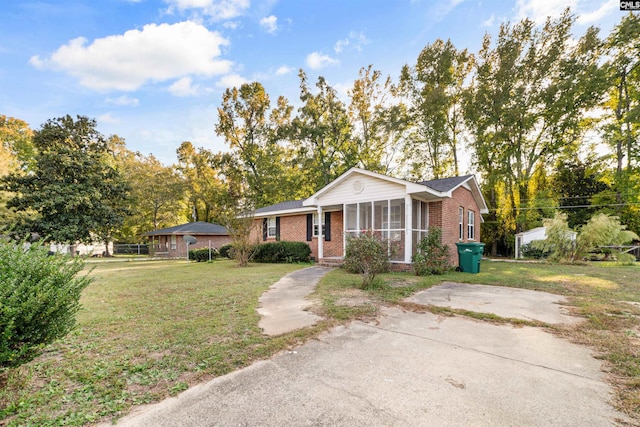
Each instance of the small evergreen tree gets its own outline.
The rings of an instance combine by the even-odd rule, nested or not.
[[[84,266],[84,261],[77,257],[72,259],[59,255],[49,255],[48,250],[38,243],[29,245],[0,240],[0,372],[12,367],[16,367],[33,359],[39,354],[43,346],[65,336],[75,326],[75,315],[80,308],[79,301],[82,290],[92,281],[88,276],[76,277]]]

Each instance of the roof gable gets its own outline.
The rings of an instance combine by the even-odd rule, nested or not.
[[[461,176],[439,179],[430,180],[426,181],[418,182],[418,184],[426,186],[440,192],[448,192],[453,190],[467,181],[474,176],[472,175],[464,175],[466,176]]]

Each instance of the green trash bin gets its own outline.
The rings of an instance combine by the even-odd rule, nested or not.
[[[456,244],[458,252],[459,266],[460,271],[470,273],[476,274],[480,272],[480,263],[484,248],[484,243],[470,242],[465,243],[459,242]]]

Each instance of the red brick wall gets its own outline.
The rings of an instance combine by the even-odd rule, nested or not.
[[[480,242],[481,230],[481,217],[480,210],[476,203],[470,190],[460,187],[454,191],[452,199],[446,199],[439,203],[441,206],[442,227],[443,233],[442,242],[450,246],[450,258],[452,265],[458,265],[458,258],[456,242],[468,242],[467,236],[468,210],[474,211],[475,221],[475,238],[471,241]],[[463,239],[459,240],[459,209],[461,206],[464,210],[463,219]]]
[[[280,240],[287,241],[305,242],[311,247],[311,257],[318,260],[318,246],[317,237],[313,237],[311,242],[306,240],[307,232],[307,214],[298,214],[300,215],[280,216]],[[324,257],[341,257],[343,254],[343,215],[341,210],[336,212],[331,212],[331,241],[323,241],[323,247]],[[259,243],[263,243],[262,226],[262,218],[258,218],[254,220],[256,225],[252,234],[252,240],[257,239]],[[269,237],[266,242],[276,241],[275,237]]]

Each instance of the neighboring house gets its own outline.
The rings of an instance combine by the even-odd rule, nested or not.
[[[189,250],[209,247],[217,249],[226,244],[231,243],[231,239],[226,228],[218,224],[205,222],[198,222],[188,223],[146,233],[144,235],[150,237],[150,245],[153,249],[152,253],[156,256],[162,256],[174,258],[187,258],[187,244],[184,239],[184,236],[188,235],[196,238],[196,243],[189,245]]]
[[[352,168],[306,200],[290,201],[257,209],[254,214],[256,225],[253,238],[264,242],[278,240],[307,242],[310,246],[314,260],[326,264],[339,264],[344,256],[346,245],[345,235],[354,236],[364,230],[373,230],[389,240],[391,259],[397,269],[408,269],[417,244],[425,235],[430,226],[442,228],[442,241],[450,247],[450,263],[457,264],[457,253],[456,242],[480,241],[481,214],[489,212],[475,177],[471,175],[415,183],[356,168]]]
[[[534,241],[539,240],[545,240],[547,236],[546,235],[546,227],[543,226],[535,228],[519,233],[515,234],[515,259],[519,259],[523,257],[522,252],[522,247],[529,244]],[[572,239],[576,239],[577,233],[571,230]]]
[[[71,250],[75,250],[75,255],[80,256],[100,257],[106,254],[106,250],[107,248],[104,243],[95,242],[90,244],[78,243],[74,245],[67,244],[51,243],[49,251],[62,254],[71,254]],[[110,254],[113,254],[113,243],[110,242],[108,248]]]

